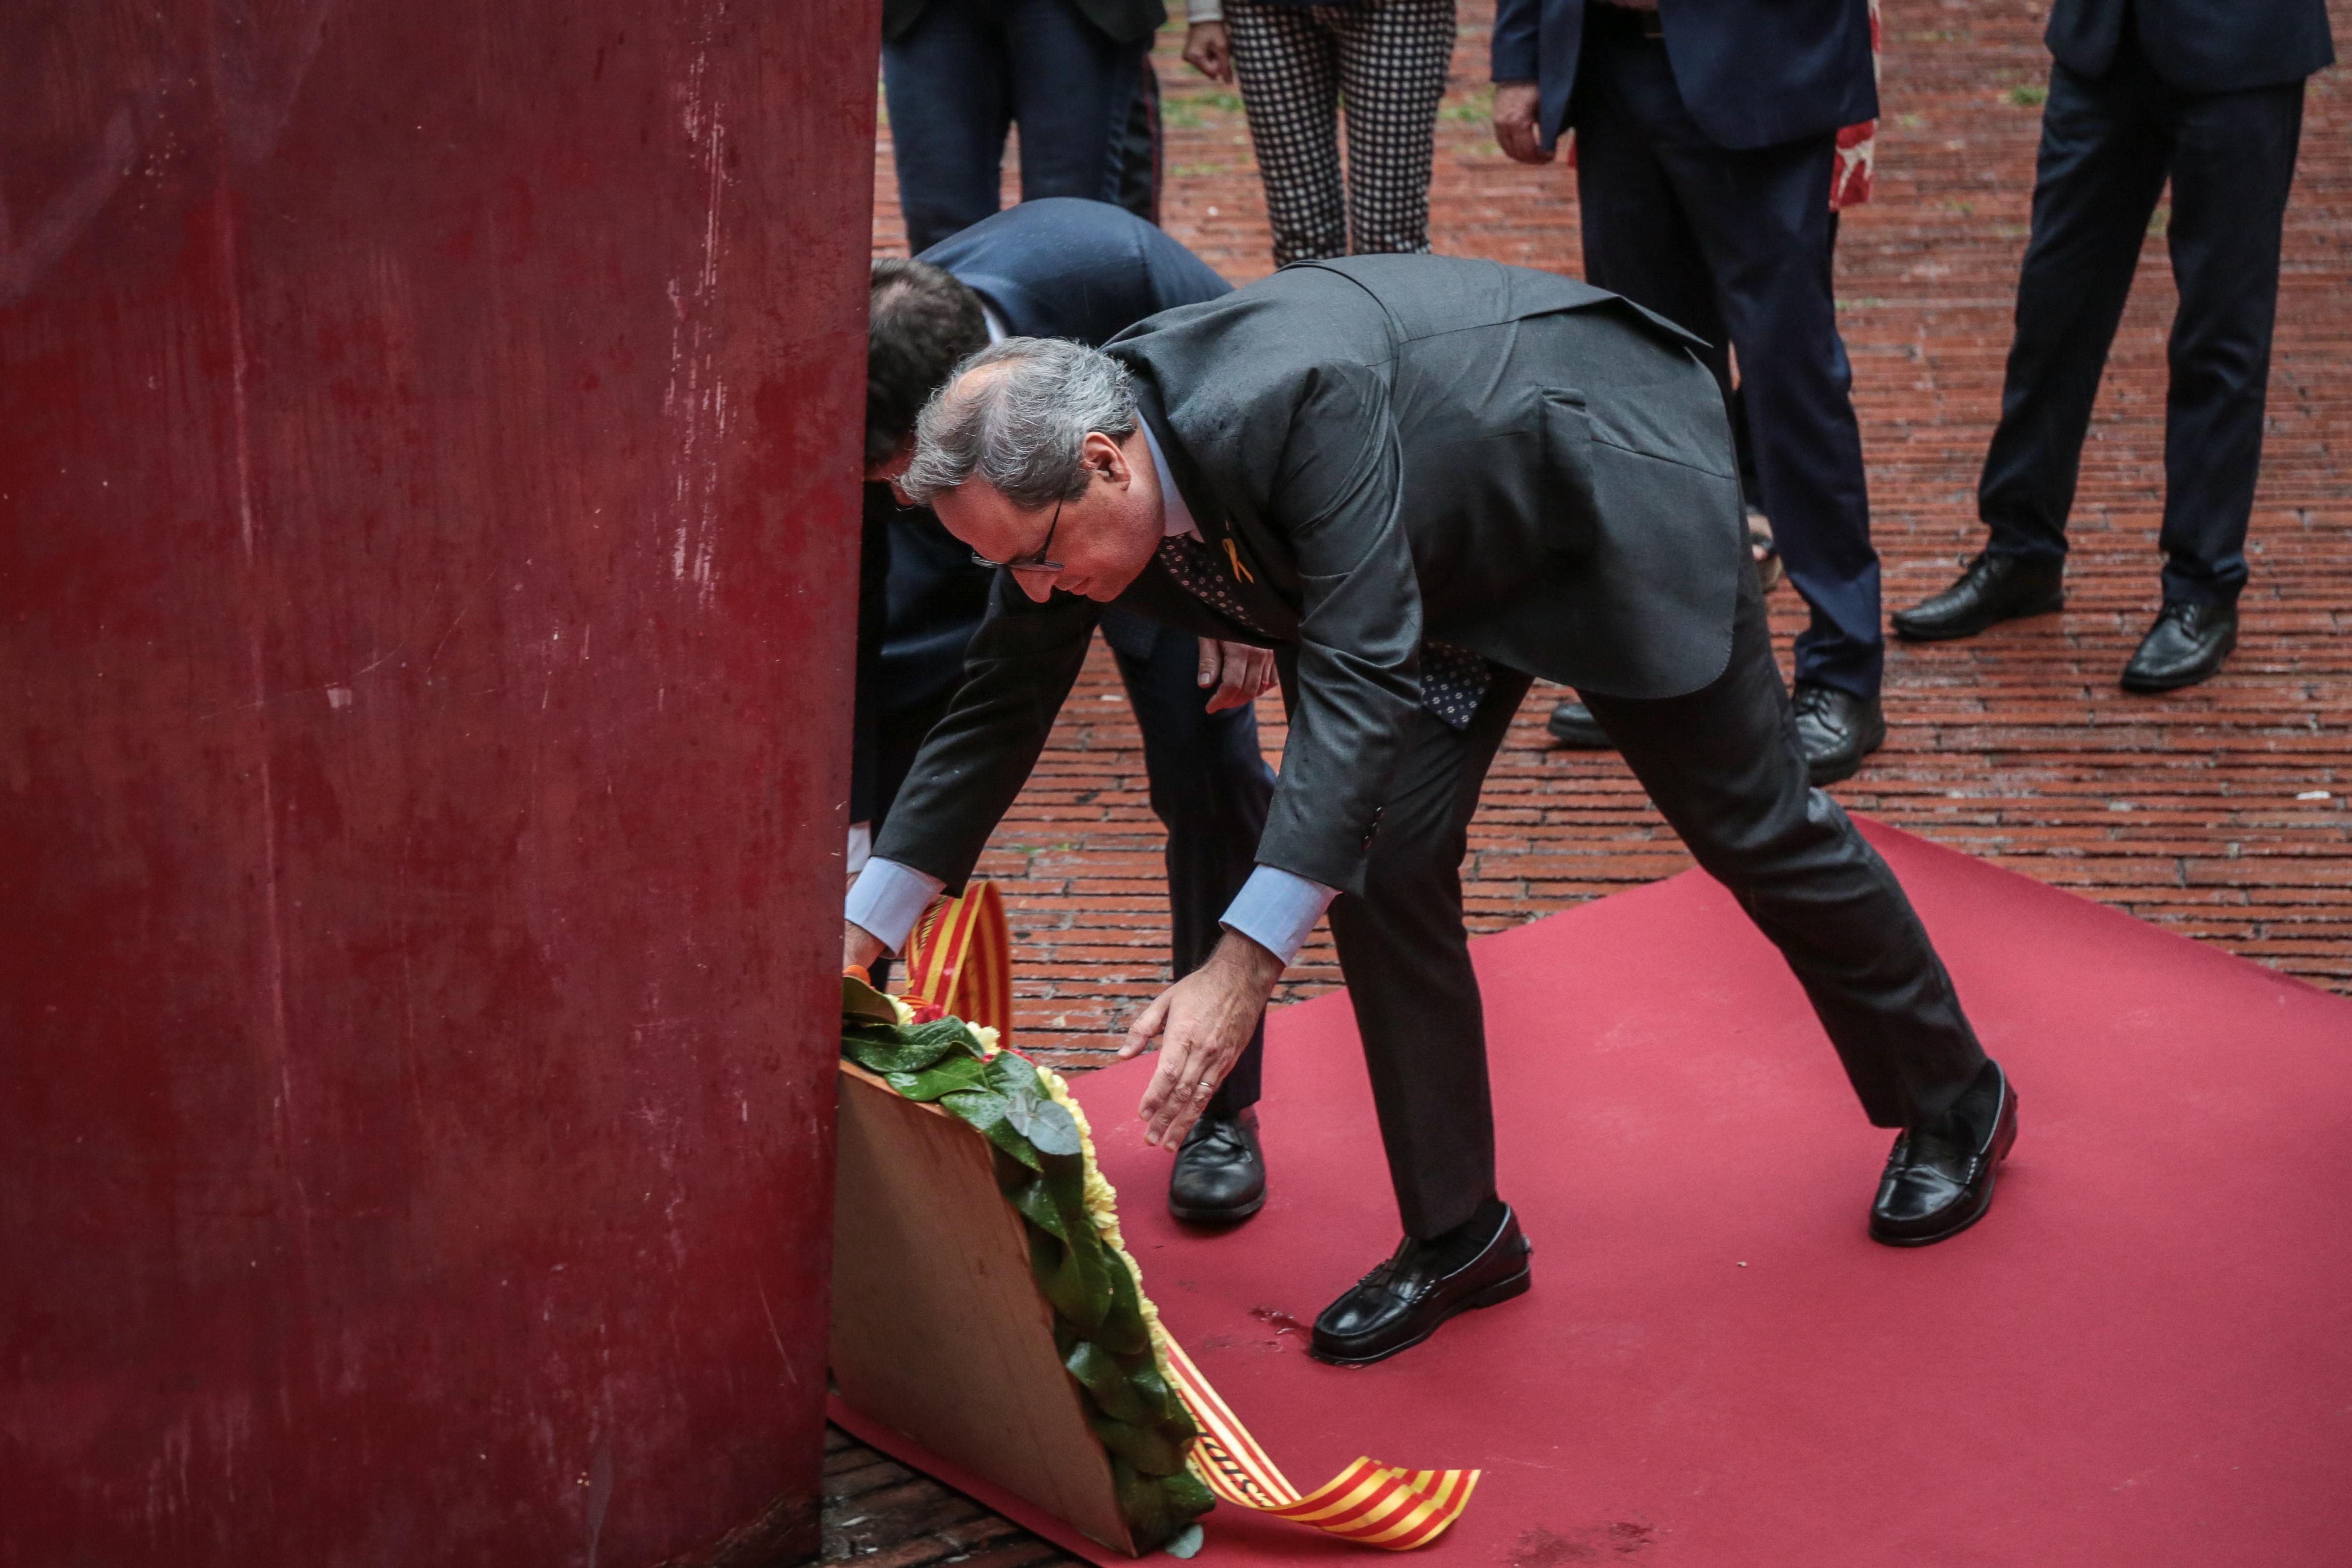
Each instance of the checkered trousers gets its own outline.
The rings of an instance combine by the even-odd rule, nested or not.
[[[1277,265],[1356,254],[1428,251],[1428,198],[1436,112],[1445,84],[1456,31],[1454,0],[1360,0],[1355,5],[1298,5],[1259,0],[1225,0],[1234,67],[1265,192]],[[1337,122],[1340,100],[1346,105],[1348,159],[1344,193]]]

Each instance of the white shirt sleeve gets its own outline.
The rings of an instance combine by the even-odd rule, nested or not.
[[[1224,21],[1221,0],[1188,0],[1185,9],[1187,26]]]
[[[869,859],[847,894],[844,917],[881,941],[893,955],[901,954],[922,912],[945,885],[940,880],[909,867],[883,859]]]
[[[1286,967],[1291,963],[1336,894],[1336,890],[1276,867],[1258,865],[1221,919],[1221,925],[1274,953]]]
[[[845,873],[853,875],[861,873],[871,857],[871,824],[867,821],[851,823],[847,833]]]

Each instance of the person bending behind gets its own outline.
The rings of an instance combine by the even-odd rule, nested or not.
[[[964,682],[968,647],[1003,573],[973,559],[926,508],[901,509],[887,486],[911,460],[915,415],[961,358],[1013,332],[1099,342],[1154,311],[1223,296],[1230,286],[1174,239],[1123,210],[1090,200],[1050,199],[1027,202],[967,228],[911,261],[890,258],[873,263],[851,869],[860,872],[848,915],[897,952],[941,880],[887,861],[866,867],[868,834],[887,822],[916,749]],[[1142,736],[1152,809],[1165,826],[1173,973],[1181,977],[1204,960],[1222,935],[1217,918],[1248,877],[1273,789],[1250,703],[1271,679],[1266,656],[1254,649],[1225,650],[1114,607],[1102,608],[1098,622],[1118,664]],[[1234,1071],[1192,1130],[1171,1174],[1169,1204],[1179,1218],[1213,1224],[1246,1218],[1264,1204],[1266,1188],[1256,1113],[1263,1029],[1257,1027]],[[1050,721],[1068,682],[1036,698]],[[1012,801],[1008,792],[988,811],[983,838]],[[1069,629],[1081,657],[1096,622]]]

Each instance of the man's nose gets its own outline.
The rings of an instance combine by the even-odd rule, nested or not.
[[[1055,585],[1055,578],[1038,573],[1021,572],[1013,574],[1024,592],[1035,602],[1044,603],[1048,600]]]

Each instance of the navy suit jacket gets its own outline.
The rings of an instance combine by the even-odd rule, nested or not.
[[[1225,295],[1232,286],[1179,242],[1120,207],[1076,198],[1045,198],[1009,207],[929,248],[918,258],[949,271],[982,298],[1013,336],[1068,337],[1097,347],[1148,316]],[[996,574],[971,563],[970,549],[949,534],[928,508],[900,510],[883,486],[868,485],[866,497],[857,691],[858,747],[853,782],[853,821],[869,819],[877,807],[874,749],[884,716],[936,703],[963,678],[967,646],[982,618]]]
[[[2100,78],[2111,66],[2126,15],[2135,18],[2140,44],[2158,78],[2178,90],[2200,94],[2239,90],[2299,80],[2334,62],[2332,37],[2325,0],[2055,0],[2045,33],[2045,43],[2058,61],[2083,76]]]
[[[1867,0],[1660,0],[1660,17],[1669,57],[1685,106],[1706,135],[1728,150],[1775,146],[1875,118],[1878,112]],[[1535,81],[1540,85],[1538,128],[1543,145],[1549,148],[1570,124],[1588,0],[1498,0],[1491,47],[1492,77],[1496,81]]]

